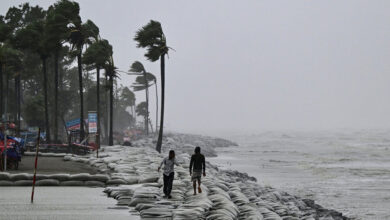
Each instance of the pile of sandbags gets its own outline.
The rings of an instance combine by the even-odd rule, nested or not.
[[[93,175],[86,173],[72,174],[74,175],[58,173],[60,174],[36,174],[36,185],[39,186],[83,186],[104,187],[110,179],[108,175],[102,174],[97,174]],[[11,174],[4,172],[0,172],[0,186],[31,186],[33,182],[33,174],[23,173]]]

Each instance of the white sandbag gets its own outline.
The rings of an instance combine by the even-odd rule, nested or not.
[[[40,180],[36,182],[36,185],[39,186],[59,186],[59,182],[60,183],[58,180],[52,179],[42,179],[44,180]]]
[[[70,180],[72,181],[66,181],[60,182],[60,186],[84,186],[84,182],[82,181]]]
[[[10,174],[7,172],[0,172],[0,180],[10,180]]]
[[[12,181],[25,180],[32,180],[33,176],[32,174],[24,173],[19,173],[15,174],[11,174],[10,176],[10,180]]]
[[[31,186],[33,182],[32,180],[17,180],[19,181],[15,181],[14,184],[16,186]]]
[[[110,180],[109,180],[105,183],[108,185],[116,185],[127,184],[127,182],[125,180],[121,179],[112,179]]]
[[[96,175],[91,175],[91,180],[103,182],[105,183],[106,182],[110,179],[108,175],[102,174],[94,174]]]
[[[85,181],[85,186],[94,187],[104,187],[105,185],[105,183],[100,181]]]
[[[80,173],[78,174],[74,174],[70,176],[70,180],[81,181],[87,181],[91,180],[91,175],[88,173]]]
[[[0,186],[12,186],[15,184],[11,181],[5,180],[0,180]]]
[[[70,174],[64,174],[58,173],[60,174],[54,174],[48,175],[48,178],[51,179],[55,179],[61,181],[66,181],[70,179]]]
[[[67,155],[63,157],[63,160],[66,161],[70,161],[72,157],[71,155]]]
[[[49,179],[49,175],[43,174],[36,174],[36,180],[38,180]]]
[[[141,176],[140,180],[139,178],[139,183],[155,183],[159,180],[159,176],[157,175],[143,175],[145,176]]]
[[[133,198],[128,205],[132,207],[136,206],[137,204],[144,203],[153,203],[157,200],[156,199],[148,198]]]

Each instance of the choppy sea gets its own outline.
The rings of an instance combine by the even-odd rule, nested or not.
[[[361,219],[390,219],[390,130],[360,130],[356,131],[288,132],[265,132],[256,134],[244,135],[240,134],[225,136],[225,138],[237,142],[240,146],[217,149],[218,157],[208,159],[223,169],[234,169],[248,174],[257,178],[258,182],[302,197],[314,199],[317,203],[325,207],[337,210],[352,218]]]

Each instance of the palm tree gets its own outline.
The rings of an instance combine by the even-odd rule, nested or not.
[[[29,50],[33,51],[39,55],[42,63],[43,81],[44,98],[45,112],[45,121],[46,139],[49,143],[51,139],[49,123],[48,105],[47,82],[47,59],[49,55],[52,50],[48,37],[46,17],[46,13],[41,9],[42,17],[34,21],[27,25],[23,28],[17,30],[15,34],[15,44],[19,48],[29,49]]]
[[[73,25],[69,39],[71,43],[76,50],[78,65],[79,86],[80,106],[80,140],[83,141],[85,136],[84,131],[84,112],[83,105],[84,107],[83,92],[82,69],[82,54],[83,48],[85,44],[90,42],[90,38],[98,35],[98,30],[96,25],[92,21],[88,20],[83,24],[81,23],[81,19],[78,15],[77,18],[73,21]]]
[[[132,123],[134,123],[134,119],[136,118],[134,111],[135,102],[136,100],[135,95],[129,88],[125,87],[124,87],[121,94],[121,99],[131,107],[132,115],[133,118]]]
[[[112,47],[108,42],[107,40],[101,39],[99,37],[98,41],[96,41],[88,47],[84,54],[84,55],[83,59],[86,64],[90,65],[94,64],[96,68],[97,88],[97,101],[96,105],[97,113],[97,136],[96,143],[99,149],[100,143],[100,136],[101,132],[100,123],[100,69],[104,67],[109,61],[112,54]]]
[[[109,79],[109,95],[110,99],[109,108],[109,116],[110,120],[109,125],[109,136],[108,145],[111,146],[113,145],[113,102],[114,96],[113,92],[114,88],[114,78],[118,77],[117,76],[117,68],[115,67],[112,55],[112,51],[111,50],[111,55],[109,61],[105,66],[105,72]]]
[[[68,26],[72,21],[77,20],[77,18],[79,11],[77,3],[66,0],[62,0],[49,7],[48,11],[47,20],[48,38],[49,38],[48,42],[52,45],[54,56],[54,91],[54,139],[57,143],[58,139],[58,94],[59,82],[58,77],[59,65],[59,54],[63,47],[62,45],[68,36],[69,33]]]
[[[159,134],[157,142],[156,149],[161,154],[161,149],[163,133],[164,115],[165,90],[165,55],[168,54],[169,48],[166,43],[166,38],[164,34],[160,22],[152,20],[136,32],[134,39],[137,43],[137,48],[146,48],[147,52],[145,53],[145,57],[150,61],[154,62],[160,59],[161,77],[161,104],[160,127]]]
[[[154,81],[155,81],[155,77],[153,74],[146,72],[146,71],[142,63],[138,61],[135,61],[131,66],[129,71],[136,73],[141,74],[144,76],[139,76],[136,78],[136,82],[134,83],[132,87],[133,87],[134,91],[138,91],[145,90],[146,98],[146,107],[148,110],[146,113],[145,118],[145,128],[147,136],[149,133],[148,124],[149,120],[149,93],[148,88],[153,84],[149,84],[149,82]]]

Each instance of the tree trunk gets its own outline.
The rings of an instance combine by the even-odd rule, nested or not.
[[[148,87],[148,83],[146,75],[146,74],[145,70],[143,73],[145,82],[145,86],[146,100],[146,111],[145,120],[144,124],[145,122],[145,127],[146,133],[148,136],[149,132],[149,128],[148,130],[149,126],[148,124],[149,118],[149,100]]]
[[[0,117],[4,116],[3,115],[3,91],[4,93],[3,88],[3,65],[4,64],[0,63]]]
[[[100,136],[101,132],[100,127],[100,68],[98,67],[96,67],[97,77],[97,108],[96,106],[97,112],[97,130],[96,139],[97,151],[100,147]]]
[[[21,117],[21,75],[18,75],[18,83],[17,88],[18,86],[17,93],[18,97],[17,98],[18,102],[17,100],[17,129],[18,127],[17,131],[17,135],[19,136],[20,134],[21,124],[21,119],[20,121]]]
[[[155,132],[157,135],[158,131],[158,95],[157,86],[157,82],[155,79],[155,83],[156,97],[156,124],[155,122],[156,128],[156,132]]]
[[[58,140],[58,83],[59,85],[58,76],[58,51],[56,51],[55,54],[54,59],[55,81],[55,86],[54,97],[55,95],[54,102],[54,140],[57,144]]]
[[[78,64],[79,82],[79,86],[80,104],[80,141],[83,141],[84,139],[84,122],[83,105],[83,92],[82,75],[82,66],[81,49],[78,50],[80,50],[77,57],[78,59]]]
[[[42,63],[44,83],[44,98],[45,116],[45,125],[46,137],[47,143],[50,143],[51,140],[50,135],[49,118],[48,109],[48,105],[47,88],[47,77],[46,62],[46,58],[42,58]]]
[[[13,103],[14,101],[13,117],[13,121],[15,124],[16,126],[17,122],[17,103],[18,105],[17,98],[17,76],[15,76],[14,79],[14,94],[12,95],[14,95],[13,99],[14,99]]]
[[[105,75],[105,83],[106,85],[104,93],[105,95],[105,112],[106,110],[105,119],[105,143],[108,144],[109,130],[109,91],[108,93],[107,88],[109,88],[109,82],[107,72]]]
[[[9,104],[8,106],[9,100],[8,102],[9,98],[8,96],[9,94],[9,74],[6,74],[6,80],[5,85],[6,83],[5,94],[5,108],[4,112],[5,116],[5,121],[7,122],[9,120],[8,115],[8,108]]]
[[[110,76],[110,105],[110,109],[109,114],[110,112],[109,132],[109,146],[112,146],[113,144],[113,97],[113,76]]]
[[[163,135],[163,130],[164,116],[164,112],[165,90],[165,58],[163,53],[160,58],[161,68],[161,108],[160,123],[159,134],[157,142],[156,149],[160,154],[161,152],[162,141]]]

